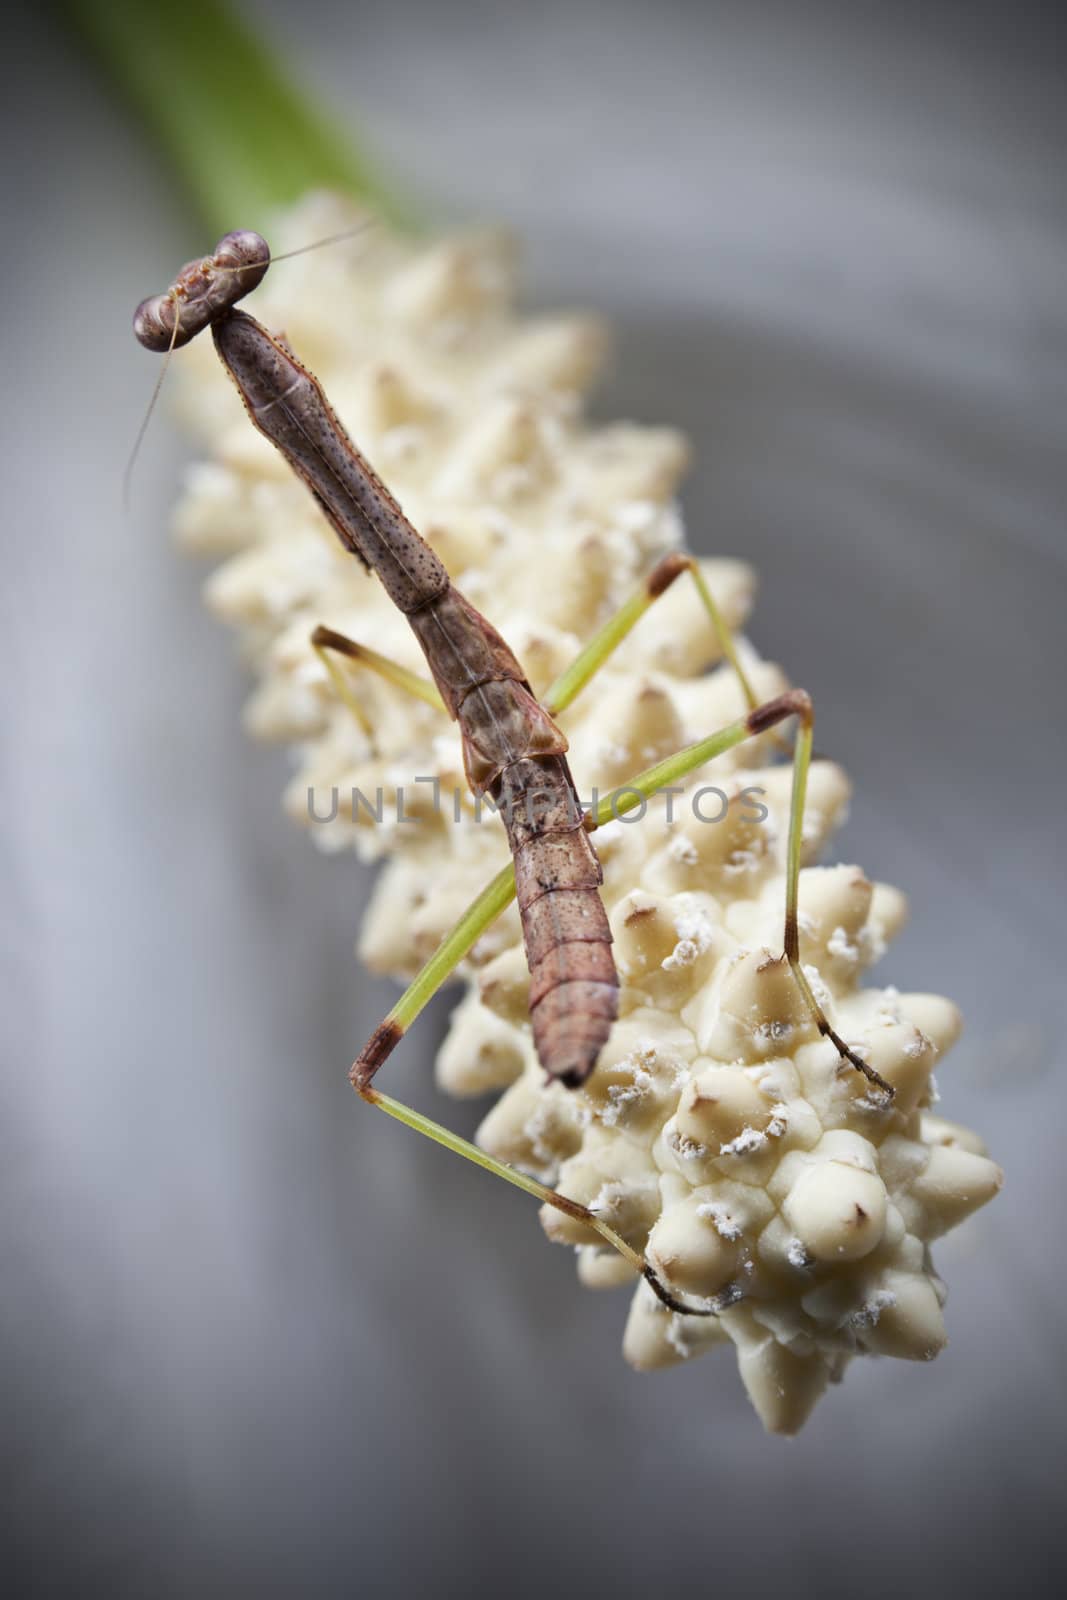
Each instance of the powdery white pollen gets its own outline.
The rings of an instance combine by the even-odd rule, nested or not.
[[[662,969],[667,972],[683,969],[694,964],[701,954],[700,946],[691,939],[683,939],[677,944],[672,952],[662,962]]]
[[[697,1207],[697,1215],[711,1220],[720,1236],[727,1240],[734,1241],[741,1239],[744,1231],[731,1217],[724,1202],[715,1202],[706,1202]]]
[[[721,1146],[721,1155],[725,1156],[750,1154],[763,1149],[769,1140],[766,1132],[750,1127],[744,1129],[733,1140]]]
[[[852,962],[858,962],[860,953],[857,943],[851,939],[844,928],[840,926],[834,929],[827,943],[827,952],[831,955]]]
[[[897,1304],[897,1297],[892,1291],[884,1289],[875,1292],[868,1301],[851,1313],[850,1320],[852,1326],[857,1329],[873,1328],[877,1325],[883,1312]]]

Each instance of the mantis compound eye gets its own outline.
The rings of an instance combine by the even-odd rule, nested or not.
[[[266,240],[256,232],[249,230],[236,230],[224,236],[218,243],[213,258],[213,264],[224,271],[239,287],[239,293],[234,294],[231,303],[256,287],[262,279],[270,265],[271,253]]]
[[[222,237],[212,256],[192,261],[182,268],[167,293],[147,298],[136,310],[133,321],[134,335],[143,346],[160,354],[181,347],[221,317],[261,282],[272,260],[269,246],[261,236],[250,230],[237,230]]]
[[[186,329],[183,317],[176,338],[174,333],[177,310],[176,298],[173,290],[164,294],[148,297],[137,307],[133,319],[133,330],[136,338],[145,348],[158,353],[165,353],[170,349],[186,343],[197,329],[190,324]]]

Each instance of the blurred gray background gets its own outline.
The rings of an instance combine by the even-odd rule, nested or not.
[[[692,545],[754,560],[763,580],[752,636],[817,696],[821,744],[847,764],[857,793],[839,855],[910,891],[914,922],[881,968],[886,980],[953,995],[969,1029],[940,1076],[946,1115],[979,1127],[1008,1172],[1003,1196],[936,1251],[950,1288],[950,1348],[933,1367],[859,1363],[795,1442],[763,1437],[726,1352],[659,1376],[633,1375],[617,1352],[626,1299],[578,1290],[569,1256],[541,1241],[534,1206],[356,1104],[344,1071],[394,991],[359,974],[350,948],[369,880],[352,861],[322,859],[279,812],[285,754],[250,746],[239,729],[243,683],[226,634],[199,607],[199,575],[166,541],[184,445],[161,414],[141,460],[131,518],[120,515],[120,473],[156,370],[127,332],[132,306],[205,245],[153,155],[55,24],[27,10],[5,36],[4,171],[3,923],[4,1053],[0,1235],[4,1564],[11,1592],[127,1595],[628,1594],[691,1590],[820,1594],[1043,1592],[1063,1547],[1057,1499],[1064,1423],[1062,862],[1067,354],[1064,50],[1052,13],[1032,6],[606,3],[348,5],[279,0],[251,8],[310,84],[359,123],[383,163],[449,219],[504,219],[525,237],[531,305],[591,304],[615,319],[619,356],[597,410],[686,428],[699,452],[684,495]],[[470,1131],[481,1108],[441,1101],[428,1080],[440,1007],[391,1066],[399,1093]]]

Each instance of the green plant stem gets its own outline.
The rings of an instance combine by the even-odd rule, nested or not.
[[[263,227],[276,209],[293,203],[310,190],[322,187],[340,190],[396,221],[400,207],[356,148],[352,134],[321,111],[306,92],[294,85],[272,53],[221,0],[61,0],[59,11],[153,135],[207,224],[221,233],[236,227]]]

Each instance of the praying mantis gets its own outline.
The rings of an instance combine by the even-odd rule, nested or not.
[[[783,956],[820,1033],[831,1041],[842,1059],[865,1076],[888,1101],[894,1090],[833,1029],[800,962],[798,904],[802,828],[815,718],[809,694],[797,688],[759,704],[725,622],[696,561],[685,552],[671,552],[658,562],[639,589],[597,632],[539,702],[514,654],[496,629],[455,587],[444,565],[413,527],[388,489],[349,438],[321,388],[286,342],[236,306],[262,280],[272,262],[269,246],[259,234],[244,229],[225,235],[212,254],[187,264],[164,293],[143,301],[134,316],[134,335],[149,350],[168,354],[210,327],[217,354],[239,392],[251,421],[305,484],[346,550],[376,574],[418,638],[432,677],[427,680],[331,628],[317,627],[311,641],[342,698],[360,713],[338,663],[339,656],[382,674],[459,723],[467,782],[475,798],[487,796],[502,817],[512,858],[472,903],[361,1050],[350,1071],[351,1084],[365,1101],[587,1226],[642,1274],[660,1300],[674,1312],[713,1316],[718,1306],[679,1299],[638,1252],[597,1213],[488,1154],[378,1089],[376,1074],[424,1007],[513,898],[517,900],[530,976],[530,1018],[536,1054],[547,1075],[574,1091],[590,1077],[617,1015],[619,982],[611,952],[611,934],[599,890],[602,874],[593,841],[596,831],[740,744],[793,717],[797,722],[786,868]],[[723,655],[736,675],[748,709],[745,716],[635,775],[591,810],[583,813],[567,761],[567,741],[556,722],[651,606],[684,574],[695,584]]]

